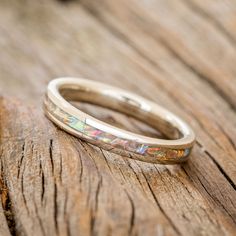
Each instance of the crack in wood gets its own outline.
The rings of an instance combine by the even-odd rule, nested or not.
[[[206,192],[210,197],[213,201],[214,202],[218,203],[224,210],[229,216],[233,221],[236,225],[236,221],[234,217],[225,207],[218,199],[214,198],[207,188],[202,182],[200,178],[197,176],[197,178],[199,181],[199,182]],[[218,225],[220,226],[219,222]]]
[[[53,175],[54,173],[54,169],[53,154],[53,139],[50,139],[49,144],[49,154],[51,165]]]
[[[93,210],[92,211],[91,216],[92,214],[91,218],[91,222],[90,224],[92,235],[96,235],[95,226],[96,221],[97,217],[98,206],[99,202],[99,194],[101,190],[102,184],[102,175],[99,179],[95,193],[95,205]]]
[[[42,187],[41,196],[41,202],[45,201],[44,200],[45,186],[45,180],[44,173],[42,167],[42,162],[40,157],[40,169],[41,175],[42,185],[41,189]]]
[[[54,201],[54,215],[55,229],[57,234],[59,233],[58,222],[57,215],[58,217],[58,212],[57,197],[57,185],[58,184],[54,183],[54,199],[53,197]]]
[[[125,188],[125,192],[127,196],[130,203],[131,208],[130,221],[130,226],[128,231],[128,235],[132,235],[133,229],[134,229],[135,215],[135,206],[133,201],[130,195],[126,189]]]
[[[103,156],[109,170],[112,175],[113,175],[113,173],[108,161],[106,156],[102,148],[99,148],[102,155]]]
[[[147,178],[146,174],[143,172],[142,168],[140,168],[142,172],[143,177],[144,177],[151,194],[157,206],[160,210],[169,223],[178,235],[182,235],[181,233],[170,217],[169,217],[165,211],[162,207],[157,198],[150,184],[148,179]]]
[[[22,152],[20,160],[18,166],[18,170],[17,177],[19,180],[20,171],[22,164],[25,153],[25,142],[24,140],[22,147]]]
[[[213,202],[215,205],[216,201],[225,211],[227,215],[228,214],[232,219],[232,216],[219,200],[213,196],[212,195],[211,193],[201,180],[198,175],[195,175],[201,186],[202,186],[206,193],[210,198]],[[189,180],[193,182],[195,186],[197,184],[192,180],[192,176],[188,173],[184,166],[182,166],[182,169],[186,175],[187,177],[188,175]],[[208,213],[205,208],[202,208],[202,209],[206,214],[206,215],[211,222],[214,223],[212,219],[208,215]],[[216,223],[220,229],[221,227],[222,229],[221,225],[217,219],[218,218],[214,218],[215,221],[216,219]],[[206,181],[207,181],[204,176],[202,176],[205,180]],[[235,221],[234,218],[233,221]]]
[[[134,174],[143,191],[144,192],[145,192],[143,186],[143,185],[140,180],[138,175],[132,166],[129,160],[126,160],[126,164],[127,164]],[[133,161],[136,163],[136,160]]]
[[[236,190],[236,186],[234,182],[232,180],[227,174],[224,170],[215,159],[211,154],[209,151],[206,150],[204,151],[206,154],[213,162],[217,167],[218,169],[227,180],[234,190]]]

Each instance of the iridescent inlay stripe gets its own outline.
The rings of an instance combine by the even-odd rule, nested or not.
[[[182,149],[178,150],[172,149],[167,149],[159,147],[155,147],[143,144],[138,144],[132,141],[119,138],[113,135],[106,133],[87,124],[84,121],[80,120],[73,116],[65,112],[59,108],[48,99],[47,100],[47,105],[54,117],[65,124],[66,124],[73,129],[80,132],[84,135],[95,140],[99,140],[109,144],[115,147],[118,147],[134,153],[145,155],[149,155],[161,158],[169,157],[174,158],[179,158],[184,157],[188,155],[191,149]]]

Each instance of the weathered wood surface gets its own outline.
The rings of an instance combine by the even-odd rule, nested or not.
[[[2,167],[0,162],[0,197],[1,201],[0,208],[0,235],[5,236],[9,236],[10,234],[6,218],[6,217],[10,218],[11,212],[6,211],[9,209],[9,206],[7,206],[7,201],[8,197],[7,194],[7,190],[5,184],[3,180],[4,177],[2,175]],[[4,213],[3,209],[4,207],[5,211]],[[9,213],[10,213],[10,215],[8,214]]]
[[[235,97],[236,89],[235,69],[236,53],[236,13],[236,5],[234,1],[190,0],[125,1],[91,0],[64,2],[30,0],[26,1],[2,0],[0,4],[0,90],[1,94],[0,107],[0,166],[1,173],[0,191],[3,210],[0,206],[0,234],[33,235],[236,235],[236,101]],[[167,107],[188,121],[197,133],[197,144],[189,161],[185,165],[167,166],[154,165],[126,159],[102,150],[79,140],[58,129],[44,117],[41,105],[46,85],[51,78],[64,75],[71,76],[81,76],[105,82],[134,91]],[[99,112],[88,109],[102,119],[128,129],[153,135],[153,131],[147,130],[131,119],[115,113]]]

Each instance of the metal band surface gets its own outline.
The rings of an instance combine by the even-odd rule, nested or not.
[[[189,155],[195,141],[195,135],[191,128],[182,120],[172,113],[160,106],[140,96],[112,86],[97,82],[85,79],[71,78],[60,78],[51,81],[48,86],[45,101],[45,112],[48,118],[60,127],[67,132],[104,149],[125,156],[142,161],[154,163],[169,164],[179,163],[185,161]],[[113,109],[134,117],[159,130],[169,138],[163,139],[153,138],[133,133],[113,126],[97,119],[85,113],[74,106],[69,102],[78,101],[90,103]]]

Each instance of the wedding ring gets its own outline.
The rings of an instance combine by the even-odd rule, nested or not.
[[[195,141],[195,135],[192,129],[184,121],[174,114],[162,107],[142,97],[127,91],[102,83],[80,78],[59,78],[51,81],[48,85],[46,96],[44,104],[46,114],[49,119],[65,131],[79,138],[106,150],[134,159],[147,162],[165,164],[173,164],[182,162],[187,160]],[[114,110],[118,111],[127,115],[132,116],[158,130],[166,136],[166,139],[148,137],[118,128],[95,118],[88,114],[80,110],[70,103],[74,101],[83,102],[94,104]]]

